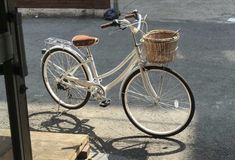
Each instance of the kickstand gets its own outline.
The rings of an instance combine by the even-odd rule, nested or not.
[[[61,107],[60,103],[58,103],[57,111],[57,115],[56,116],[60,117],[61,115],[70,111],[70,109],[67,109],[63,111],[60,111],[60,107]]]

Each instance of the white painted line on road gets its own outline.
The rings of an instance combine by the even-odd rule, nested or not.
[[[233,23],[235,23],[235,18],[233,17],[231,18],[230,18],[226,21]]]

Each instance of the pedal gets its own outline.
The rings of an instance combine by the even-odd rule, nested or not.
[[[108,107],[106,106],[110,105],[111,101],[111,99],[106,99],[102,101],[99,103],[99,106],[104,107]]]

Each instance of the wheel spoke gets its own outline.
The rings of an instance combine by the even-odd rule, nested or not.
[[[58,79],[57,78],[51,70],[51,69],[48,68],[48,70],[54,78],[54,79]]]
[[[137,128],[146,133],[151,135],[164,137],[176,134],[183,130],[188,125],[192,118],[194,111],[194,100],[190,90],[186,86],[187,84],[179,76],[179,75],[170,70],[163,68],[155,66],[150,66],[145,68],[147,69],[151,85],[159,97],[157,99],[151,97],[146,94],[150,91],[146,91],[142,83],[138,80],[141,80],[141,75],[140,71],[133,72],[124,84],[123,93],[125,94],[122,96],[126,113],[131,121]]]
[[[177,107],[174,105],[169,103],[159,102],[159,104],[166,106],[164,107],[163,108],[167,107],[166,108],[179,111],[186,110],[188,110],[188,108],[180,107],[181,106]]]
[[[132,93],[128,96],[141,100],[143,100],[144,97],[144,101],[152,103],[151,102],[150,100],[149,102],[150,97],[146,95],[143,95],[143,94],[132,91],[129,90],[128,93]]]
[[[47,61],[50,63],[48,64],[51,64],[56,68],[62,71],[63,74],[64,72],[66,71],[54,63],[50,62],[52,61]],[[58,72],[57,69],[56,72]],[[48,65],[50,66],[52,65]]]
[[[87,80],[88,79],[87,74],[84,68],[81,64],[73,54],[69,52],[64,50],[64,51],[61,50],[59,51],[52,52],[47,54],[43,60],[42,67],[43,65],[43,78],[47,89],[50,94],[56,102],[60,104],[64,107],[66,108],[73,109],[78,108],[84,105],[88,100],[90,96],[90,94],[87,90],[83,88],[78,86],[72,82],[64,78],[67,75],[73,76],[79,79]],[[72,75],[69,74],[72,73]]]

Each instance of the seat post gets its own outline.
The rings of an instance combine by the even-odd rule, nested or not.
[[[98,78],[98,75],[96,67],[92,53],[89,46],[88,48],[87,46],[87,54],[89,61],[90,59],[92,73],[95,80],[97,80],[98,83],[100,83],[100,81],[96,79]]]

